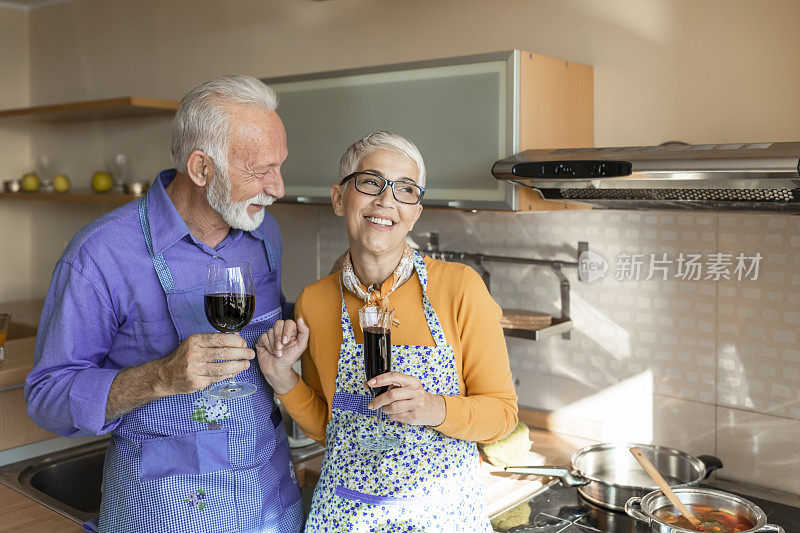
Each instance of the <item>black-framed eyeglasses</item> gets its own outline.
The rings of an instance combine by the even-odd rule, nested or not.
[[[408,181],[390,181],[376,173],[365,171],[360,171],[352,173],[341,180],[340,185],[345,184],[349,179],[354,179],[355,186],[356,190],[364,194],[375,196],[380,196],[385,190],[387,186],[390,186],[394,197],[398,202],[412,205],[420,203],[426,189]]]

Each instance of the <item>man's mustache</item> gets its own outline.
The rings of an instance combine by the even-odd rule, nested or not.
[[[262,192],[254,197],[247,201],[248,204],[257,205],[268,206],[272,204],[276,199],[276,197]]]

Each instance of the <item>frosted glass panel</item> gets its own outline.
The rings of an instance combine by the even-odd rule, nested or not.
[[[495,161],[506,156],[507,116],[506,101],[507,69],[506,60],[481,63],[271,84],[281,98],[278,111],[286,126],[289,155],[283,171],[288,195],[319,197],[329,196],[329,186],[337,179],[339,158],[348,145],[369,132],[385,129],[407,136],[420,148],[427,167],[427,185],[426,200],[460,200],[505,201],[505,187],[491,176],[491,167]]]

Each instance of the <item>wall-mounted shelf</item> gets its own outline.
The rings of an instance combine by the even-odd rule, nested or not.
[[[115,98],[68,103],[27,107],[4,110],[0,111],[0,120],[7,119],[22,119],[45,122],[54,122],[88,120],[95,119],[107,119],[166,114],[172,114],[178,109],[179,101],[132,96]]]
[[[580,255],[588,249],[588,242],[578,242],[577,260],[573,262],[569,261],[551,260],[502,256],[497,256],[475,253],[444,251],[438,250],[438,234],[432,233],[429,239],[427,253],[437,259],[452,261],[470,261],[475,263],[487,287],[491,292],[489,271],[485,268],[484,263],[489,262],[500,262],[516,264],[548,266],[560,280],[561,317],[554,317],[550,325],[540,329],[514,328],[504,327],[504,332],[507,336],[534,340],[538,340],[560,334],[565,339],[569,339],[573,324],[570,318],[570,283],[563,271],[564,267],[578,268]]]
[[[550,326],[539,329],[528,329],[503,327],[505,336],[537,341],[542,339],[560,334],[566,335],[566,340],[570,338],[569,333],[573,328],[573,323],[570,318],[565,319],[561,318],[554,318]]]
[[[135,195],[111,192],[107,193],[95,193],[91,191],[83,190],[76,190],[78,191],[61,193],[49,192],[38,192],[28,193],[24,192],[10,193],[4,193],[0,192],[0,200],[21,201],[44,201],[74,204],[114,204],[121,205],[140,197]]]

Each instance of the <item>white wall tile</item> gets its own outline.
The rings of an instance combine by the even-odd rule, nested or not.
[[[782,303],[785,295],[787,300],[800,300],[800,289],[785,283],[800,267],[800,253],[786,254],[787,238],[800,232],[800,222],[794,217],[781,217],[777,215],[753,215],[729,218],[730,223],[720,230],[720,234],[735,237],[732,244],[721,247],[720,251],[736,254],[743,252],[749,255],[759,252],[764,259],[760,265],[758,279],[721,281],[719,298],[720,318],[718,329],[725,332],[725,349],[719,352],[718,387],[718,404],[727,406],[751,409],[759,412],[800,419],[800,384],[795,377],[800,371],[800,361],[783,357],[783,350],[792,350],[797,344],[797,309]],[[759,237],[758,245],[743,247],[737,238],[750,233]]]
[[[653,399],[654,433],[652,443],[678,449],[693,455],[712,455],[716,454],[715,441],[715,405],[690,401],[658,395],[654,395]]]
[[[723,407],[717,407],[717,455],[722,461],[725,467],[718,471],[718,478],[749,483],[800,495],[800,456],[798,444],[800,440],[800,421]]]

